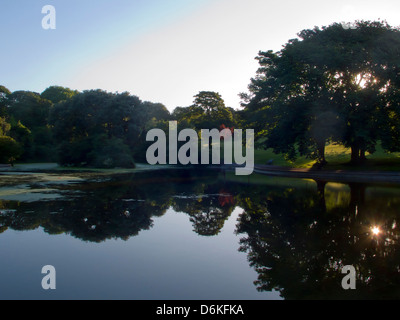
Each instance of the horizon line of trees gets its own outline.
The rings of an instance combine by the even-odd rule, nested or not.
[[[240,93],[242,110],[235,110],[227,106],[219,93],[211,91],[200,91],[194,98],[193,105],[186,107],[176,107],[171,114],[163,104],[144,101],[128,93],[111,93],[101,90],[78,91],[58,86],[51,86],[40,94],[28,91],[12,92],[0,85],[0,163],[13,163],[17,158],[21,161],[56,161],[63,165],[106,167],[133,167],[135,161],[145,161],[146,148],[150,145],[145,140],[146,132],[153,128],[168,129],[168,120],[177,120],[179,128],[206,129],[217,129],[241,127],[255,129],[257,142],[265,149],[272,149],[275,153],[284,155],[287,160],[295,161],[300,155],[315,159],[319,166],[326,165],[325,148],[328,143],[340,144],[351,149],[351,163],[358,164],[366,160],[367,153],[374,153],[378,144],[387,152],[400,152],[400,30],[389,25],[384,21],[357,21],[349,29],[338,23],[325,27],[301,31],[296,39],[291,39],[279,52],[261,51],[256,58],[260,65],[255,77],[251,79],[247,93]]]
[[[17,91],[13,92],[0,85],[0,163],[13,163],[17,160],[24,162],[38,161],[43,162],[57,162],[64,166],[84,166],[104,168],[124,167],[133,168],[136,161],[146,161],[145,156],[149,144],[146,140],[146,132],[153,128],[163,128],[168,133],[168,121],[177,120],[181,127],[199,129],[235,127],[234,109],[226,107],[222,98],[217,92],[201,91],[195,97],[194,104],[188,108],[177,107],[172,114],[163,104],[140,100],[137,96],[126,93],[113,93],[100,90],[87,90],[82,92],[59,86],[51,86],[41,93],[26,91]]]

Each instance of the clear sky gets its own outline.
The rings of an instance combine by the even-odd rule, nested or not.
[[[171,112],[176,106],[187,106],[192,104],[194,95],[201,91],[215,91],[220,93],[228,106],[238,109],[240,102],[238,94],[245,91],[258,66],[254,59],[260,50],[278,50],[301,30],[344,21],[349,22],[359,19],[370,20],[385,19],[393,26],[400,26],[400,0],[338,0],[334,1],[296,0],[106,0],[0,0],[0,25],[2,34],[0,40],[0,83],[12,91],[25,90],[41,92],[51,85],[58,85],[80,90],[101,89],[113,92],[129,91],[143,100],[164,103]],[[53,5],[56,10],[56,30],[43,30],[41,22],[44,16],[41,12],[44,5]]]

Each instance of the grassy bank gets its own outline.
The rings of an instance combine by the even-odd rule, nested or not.
[[[330,170],[367,170],[400,171],[400,153],[387,153],[379,146],[374,154],[367,154],[367,160],[364,164],[355,166],[350,164],[350,159],[351,151],[343,146],[330,144],[326,148],[326,160],[329,162],[325,169]],[[255,150],[255,164],[266,164],[269,160],[273,160],[273,165],[301,168],[311,168],[316,162],[305,157],[300,157],[294,162],[285,160],[283,156],[275,154],[270,150]]]
[[[367,161],[361,165],[350,165],[350,160],[351,150],[342,146],[331,144],[326,147],[326,159],[329,163],[323,169],[328,170],[369,171],[400,171],[400,153],[387,153],[379,146],[374,154],[367,154]],[[109,169],[99,169],[83,167],[63,167],[53,163],[38,163],[32,164],[26,163],[17,164],[10,171],[70,171],[100,172],[112,174],[115,173],[124,173],[158,169],[172,168],[176,166],[164,165],[151,166],[147,164],[137,164],[135,169],[125,169],[121,168]],[[272,165],[277,166],[284,166],[298,168],[311,168],[315,163],[315,161],[305,157],[300,157],[294,162],[285,160],[283,155],[273,153],[271,149],[267,150],[257,149],[255,152],[255,163],[263,165],[272,160]],[[223,159],[223,147],[221,147],[221,159]]]

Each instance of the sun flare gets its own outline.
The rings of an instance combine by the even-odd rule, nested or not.
[[[374,235],[376,236],[380,234],[381,232],[380,228],[377,226],[375,226],[371,228],[371,230],[373,234]]]

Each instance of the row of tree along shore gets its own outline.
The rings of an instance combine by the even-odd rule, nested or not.
[[[324,27],[301,31],[296,39],[289,40],[279,52],[261,51],[257,57],[260,67],[255,77],[250,80],[248,93],[240,93],[242,100],[241,109],[235,109],[226,106],[220,94],[212,91],[201,91],[195,96],[192,106],[176,107],[172,113],[162,104],[145,101],[129,93],[112,93],[101,90],[78,91],[59,86],[51,86],[41,93],[26,91],[11,91],[0,85],[0,163],[29,162],[57,162],[65,166],[118,167],[134,167],[134,162],[144,162],[147,148],[146,133],[153,128],[159,128],[168,133],[168,121],[177,120],[179,129],[190,128],[199,131],[203,129],[250,128],[255,130],[258,146],[283,155],[287,159],[295,161],[300,155],[313,158],[320,167],[326,164],[325,147],[328,143],[336,143],[351,149],[351,162],[357,164],[364,161],[367,153],[374,153],[378,144],[387,152],[400,152],[400,30],[382,21],[358,21],[350,26],[337,23]]]

